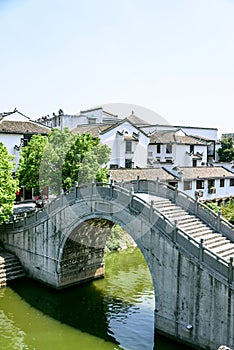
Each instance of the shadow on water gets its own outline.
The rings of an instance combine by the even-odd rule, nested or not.
[[[98,291],[92,283],[87,283],[83,285],[71,287],[63,290],[55,290],[30,279],[25,278],[10,284],[10,287],[22,298],[30,305],[47,315],[59,321],[82,331],[101,338],[107,341],[113,341],[113,339],[108,333],[108,324],[106,314],[106,307],[104,301],[104,296],[101,291]],[[128,308],[128,304],[123,301],[121,307],[124,309]],[[115,302],[120,304],[120,299]]]
[[[26,278],[12,282],[9,287],[21,298],[31,306],[52,318],[64,324],[86,333],[116,344],[116,349],[119,348],[117,344],[123,349],[144,349],[171,350],[171,349],[190,350],[191,349],[161,336],[154,337],[154,290],[149,270],[143,257],[138,248],[133,251],[128,251],[117,253],[113,253],[105,257],[106,264],[105,278],[81,285],[61,290],[55,290],[36,281]]]
[[[106,257],[106,267],[105,278],[88,283],[71,287],[61,290],[55,290],[36,281],[26,278],[11,282],[10,287],[26,302],[43,313],[59,321],[89,334],[99,337],[106,341],[114,341],[118,343],[112,329],[115,327],[115,321],[124,324],[129,315],[137,312],[138,308],[137,304],[145,289],[149,289],[153,294],[153,288],[150,275],[145,273],[146,267],[142,261],[143,257],[139,259],[141,253],[136,253],[122,252],[120,253],[113,253]]]

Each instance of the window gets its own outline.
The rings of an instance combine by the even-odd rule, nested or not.
[[[118,168],[118,164],[110,164],[110,169],[117,169]]]
[[[166,153],[172,153],[172,144],[170,143],[168,144],[166,144]]]
[[[23,146],[23,147],[28,145],[28,144],[30,140],[30,138],[26,136],[23,137],[25,138],[21,138],[21,146]]]
[[[196,183],[196,189],[204,189],[204,180],[197,180]]]
[[[208,181],[208,193],[211,194],[216,193],[215,182],[215,180],[213,179],[209,180]]]
[[[190,153],[194,153],[194,145],[190,145]]]
[[[159,153],[160,155],[161,151],[161,144],[157,144],[157,153]]]
[[[220,179],[220,187],[224,187],[225,185],[225,179],[221,178],[223,179]]]
[[[134,164],[132,161],[132,159],[125,159],[125,168],[133,168],[133,164]]]
[[[126,153],[132,153],[132,142],[130,141],[126,141]]]
[[[88,118],[88,124],[96,124],[96,118]]]
[[[212,178],[211,180],[208,180],[208,188],[214,187],[215,186],[215,182]]]
[[[184,181],[184,190],[191,190],[192,188],[192,181]]]
[[[234,186],[234,179],[230,179],[230,186]]]
[[[153,157],[153,151],[148,151],[148,157]]]

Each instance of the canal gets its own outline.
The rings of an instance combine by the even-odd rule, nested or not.
[[[49,350],[53,349],[60,350],[84,350],[116,350],[120,349],[133,350],[149,350],[153,349],[162,350],[190,350],[190,348],[178,344],[170,340],[157,335],[154,341],[154,290],[149,270],[139,248],[108,254],[105,259],[105,278],[63,290],[57,291],[32,280],[25,278],[11,283],[8,287],[0,289],[0,349],[19,350]]]

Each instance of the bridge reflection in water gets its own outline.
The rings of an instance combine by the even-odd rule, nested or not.
[[[152,349],[154,340],[154,294],[152,280],[145,261],[138,248],[123,252],[110,254],[106,258],[106,278],[81,285],[58,291],[42,285],[31,280],[23,279],[12,283],[0,300],[0,310],[13,319],[8,321],[8,329],[3,327],[3,317],[1,320],[0,345],[4,343],[4,336],[17,340],[27,348],[32,349],[68,349],[67,338],[70,331],[67,326],[78,331],[76,340],[69,341],[69,349],[82,349],[79,344],[83,344],[88,349],[118,349],[118,342],[121,348],[128,349]],[[60,338],[60,345],[55,347],[56,337]],[[102,343],[99,339],[105,340],[106,348]],[[43,347],[44,342],[48,345]],[[48,327],[46,331],[44,324]],[[40,310],[39,314],[36,310]]]

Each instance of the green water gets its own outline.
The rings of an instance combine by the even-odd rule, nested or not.
[[[171,341],[158,336],[154,345],[154,292],[151,277],[145,261],[138,248],[134,249],[108,255],[105,260],[106,267],[105,278],[83,285],[57,291],[27,278],[16,281],[6,288],[0,289],[0,349],[43,350],[49,350],[53,349],[60,350],[81,350],[85,349],[94,350],[124,349],[129,350],[143,350],[157,349],[161,350],[172,349],[189,349],[180,346]]]

